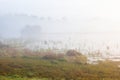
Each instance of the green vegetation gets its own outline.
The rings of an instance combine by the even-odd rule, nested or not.
[[[25,78],[20,77],[16,77],[4,76],[0,76],[0,80],[50,80],[46,78],[41,79],[37,78],[27,78],[23,77]]]
[[[118,64],[119,62],[106,61],[104,62],[98,62],[100,63],[95,65],[91,64],[82,64],[70,62],[59,60],[47,60],[39,58],[8,58],[3,57],[5,58],[0,58],[0,78],[3,80],[29,80],[45,80],[45,78],[49,80],[119,80],[120,78],[120,69],[118,68]]]
[[[59,53],[55,53],[51,51],[47,52],[37,52],[24,49],[16,49],[6,45],[0,45],[0,80],[120,80],[120,68],[118,67],[120,63],[118,60],[118,62],[108,61],[110,60],[103,61],[99,61],[98,64],[88,64],[87,61],[87,57],[81,54],[81,53],[74,50],[69,50],[65,53],[63,54]]]

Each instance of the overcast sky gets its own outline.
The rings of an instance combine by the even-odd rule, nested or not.
[[[39,16],[56,16],[54,17],[59,16],[95,16],[97,11],[96,10],[102,5],[98,4],[100,5],[97,4],[100,3],[95,0],[0,0],[0,12],[1,14],[8,13],[20,13],[31,14]]]
[[[1,14],[14,13],[12,14],[16,13],[20,13],[31,14],[39,16],[43,15],[44,16],[78,16],[82,17],[80,16],[89,17],[97,17],[95,16],[102,17],[120,17],[120,13],[119,9],[120,5],[119,6],[120,1],[118,0],[0,0],[0,12]]]
[[[73,19],[73,21],[71,22],[73,22],[75,26],[70,26],[70,33],[73,29],[73,32],[87,31],[90,32],[90,31],[97,32],[101,31],[102,32],[112,31],[112,32],[116,31],[120,31],[120,4],[119,6],[120,2],[119,0],[0,0],[0,15],[11,14],[23,14],[39,16],[39,17],[42,16],[46,17],[59,18],[65,17],[69,19]],[[72,18],[76,18],[74,19]],[[57,31],[59,31],[58,29]]]

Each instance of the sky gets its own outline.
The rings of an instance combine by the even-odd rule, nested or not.
[[[0,0],[0,8],[1,14],[8,13],[23,13],[31,15],[31,14],[39,16],[56,16],[54,17],[59,16],[57,17],[62,16],[81,16],[79,15],[84,16],[91,16],[95,15],[96,11],[94,10],[96,10],[95,6],[96,8],[96,3],[98,3],[94,0],[90,1],[91,0],[18,0],[20,1],[16,0]]]
[[[120,9],[119,11],[120,5],[119,6],[120,2],[119,0],[0,0],[0,15],[17,14],[25,14],[30,16],[32,15],[40,17],[42,16],[45,17],[51,17],[57,19],[66,18],[64,19],[68,20],[68,24],[66,21],[66,26],[61,26],[53,25],[55,27],[48,27],[44,29],[47,29],[46,32],[55,32],[53,31],[59,32],[63,31],[64,32],[101,32],[120,32]],[[62,29],[62,30],[59,29],[63,28]]]

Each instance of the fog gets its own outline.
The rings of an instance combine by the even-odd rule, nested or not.
[[[37,25],[41,26],[43,33],[58,33],[56,32],[63,33],[72,33],[79,32],[79,33],[83,32],[87,33],[96,32],[120,32],[120,27],[119,29],[120,23],[120,21],[119,0],[114,0],[116,1],[110,0],[75,0],[77,1],[69,0],[35,0],[37,1],[31,0],[25,0],[27,1],[22,0],[18,1],[14,0],[8,1],[10,0],[0,0],[0,16],[1,14],[0,21],[0,33],[4,36],[16,37],[21,35],[20,32],[26,25]],[[22,16],[20,15],[24,15],[24,17]],[[40,17],[41,19],[41,20],[39,19]]]
[[[5,38],[19,38],[31,40],[31,39],[44,40],[48,40],[46,41],[53,40],[57,41],[55,40],[66,42],[61,46],[62,49],[67,43],[67,47],[75,49],[80,47],[85,44],[87,44],[87,50],[89,46],[89,48],[93,48],[94,45],[95,49],[96,50],[101,49],[105,50],[106,46],[111,46],[111,47],[113,51],[110,51],[114,53],[113,46],[120,45],[119,40],[120,40],[119,36],[120,32],[120,13],[119,9],[120,5],[119,6],[120,1],[118,0],[112,1],[114,0],[74,0],[43,0],[22,0],[18,1],[14,0],[8,1],[10,0],[0,0],[0,37]],[[119,55],[119,51],[115,53]],[[82,48],[86,50],[84,46]],[[101,47],[105,46],[104,49]],[[60,47],[59,45],[58,48],[60,48]]]

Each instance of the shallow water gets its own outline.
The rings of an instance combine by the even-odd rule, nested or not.
[[[118,33],[94,33],[90,34],[86,33],[87,34],[74,33],[74,34],[72,33],[70,34],[45,34],[41,35],[41,37],[38,41],[33,43],[33,45],[40,46],[38,47],[48,48],[63,49],[75,49],[85,53],[90,52],[101,51],[99,52],[105,53],[109,53],[111,55],[120,55],[120,34]],[[47,42],[44,42],[45,41]]]

